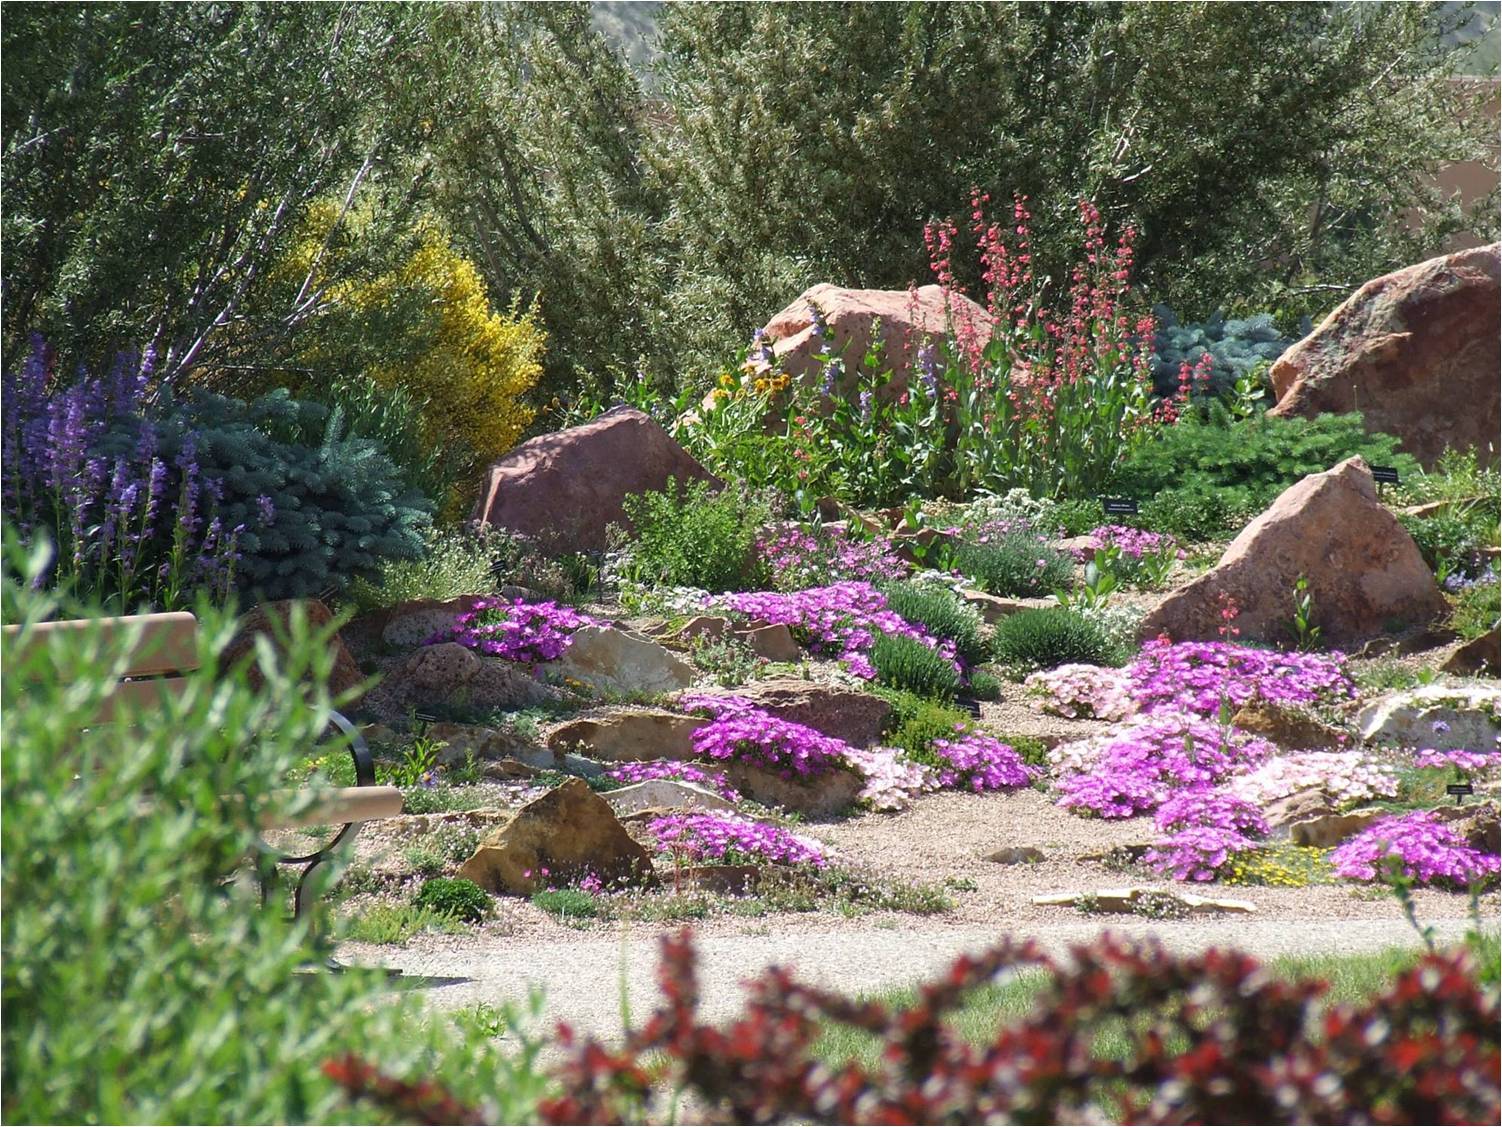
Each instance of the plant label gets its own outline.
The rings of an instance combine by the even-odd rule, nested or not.
[[[1400,480],[1398,470],[1393,467],[1372,466],[1371,471],[1374,481],[1380,483],[1398,484]]]
[[[1446,792],[1455,797],[1457,806],[1462,803],[1464,796],[1474,793],[1474,789],[1472,783],[1447,784]]]
[[[1127,498],[1102,498],[1102,506],[1104,514],[1136,514],[1140,511],[1137,499]]]

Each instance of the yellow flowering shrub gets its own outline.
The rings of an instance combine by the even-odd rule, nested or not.
[[[425,220],[411,236],[411,250],[391,269],[348,269],[364,240],[381,237],[368,214],[357,209],[346,215],[334,239],[328,239],[340,212],[338,203],[320,200],[309,209],[302,236],[274,272],[283,289],[295,288],[312,273],[315,287],[323,287],[317,324],[306,336],[298,359],[312,371],[364,375],[381,387],[402,388],[420,408],[425,440],[466,451],[474,469],[511,449],[535,413],[522,399],[541,377],[546,338],[533,310],[495,311],[476,266],[452,247],[439,224]],[[454,496],[440,499],[450,516],[463,504],[460,494],[474,482],[455,482]]]

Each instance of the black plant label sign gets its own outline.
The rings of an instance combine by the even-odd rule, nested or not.
[[[1394,467],[1371,466],[1371,471],[1374,481],[1380,483],[1398,484],[1400,480],[1398,470]]]
[[[1102,507],[1105,514],[1137,514],[1139,510],[1138,500],[1131,498],[1102,498]]]
[[[1474,789],[1471,783],[1448,784],[1446,790],[1447,794],[1455,796],[1457,806],[1463,801],[1463,797],[1474,793]]]

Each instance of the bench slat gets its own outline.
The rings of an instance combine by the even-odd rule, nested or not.
[[[403,801],[401,791],[393,786],[340,787],[323,793],[313,806],[299,815],[292,816],[268,815],[261,826],[262,830],[303,828],[313,826],[365,822],[393,817],[401,813]],[[290,801],[298,792],[284,791],[277,794],[284,801]]]
[[[197,621],[189,612],[166,612],[127,617],[58,621],[36,624],[32,637],[43,645],[49,636],[69,632],[81,633],[93,629],[100,630],[108,641],[113,643],[116,636],[138,628],[141,632],[131,655],[131,665],[126,672],[126,676],[146,676],[191,671],[198,668]],[[6,635],[19,634],[20,626],[5,626]]]

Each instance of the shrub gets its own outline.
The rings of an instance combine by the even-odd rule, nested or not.
[[[887,721],[884,740],[914,757],[925,751],[938,739],[952,739],[956,732],[965,728],[970,718],[967,713],[944,703],[921,697],[909,692],[878,688],[877,693],[893,707]]]
[[[1181,323],[1170,307],[1158,304],[1154,309],[1157,325],[1153,343],[1152,369],[1156,393],[1166,398],[1172,397],[1178,390],[1182,365],[1196,366],[1207,353],[1211,357],[1206,392],[1223,397],[1238,380],[1262,365],[1270,364],[1296,341],[1281,334],[1270,314],[1262,313],[1227,321],[1221,311],[1216,311],[1207,321],[1200,323]],[[1298,337],[1307,335],[1312,325],[1307,317],[1299,328]]]
[[[341,591],[356,577],[376,578],[383,560],[419,558],[431,505],[404,484],[398,471],[373,441],[348,435],[340,410],[294,399],[282,390],[246,403],[211,393],[191,396],[172,408],[166,421],[164,446],[177,458],[194,457],[204,473],[221,481],[219,512],[226,527],[246,526],[240,537],[239,585],[266,598],[295,598]]]
[[[1073,579],[1074,562],[1069,555],[1050,546],[1047,541],[1025,526],[1015,526],[1008,528],[998,528],[985,539],[965,539],[953,547],[950,562],[952,567],[973,580],[986,593],[1007,597],[1030,597],[1050,594],[1055,590],[1069,586]]]
[[[1487,532],[1480,522],[1468,516],[1444,513],[1423,517],[1407,515],[1399,517],[1400,522],[1413,539],[1424,559],[1439,581],[1445,582],[1453,576],[1462,581],[1479,575],[1486,568],[1486,557],[1482,550],[1486,544]]]
[[[578,888],[542,889],[532,893],[531,904],[562,920],[593,919],[604,914],[603,907],[593,894]]]
[[[1067,664],[1112,665],[1119,661],[1099,626],[1064,607],[1024,610],[1006,617],[996,626],[993,637],[993,652],[997,661],[1017,671],[1048,669]]]
[[[1499,585],[1495,572],[1489,570],[1475,582],[1463,588],[1456,599],[1450,618],[1450,625],[1464,641],[1477,638],[1491,629],[1502,617],[1502,589]]]
[[[1246,514],[1263,511],[1279,493],[1308,475],[1325,471],[1358,453],[1370,464],[1396,466],[1402,475],[1418,472],[1417,462],[1397,450],[1398,440],[1390,435],[1366,433],[1359,414],[1322,415],[1314,419],[1255,416],[1235,420],[1217,403],[1210,403],[1205,419],[1191,413],[1172,426],[1155,429],[1153,440],[1137,447],[1115,475],[1112,488],[1143,501],[1143,520],[1153,528],[1196,540],[1239,529]]]
[[[480,1058],[507,1075],[504,1118],[528,1118],[543,1081],[517,1059],[424,1021],[414,1005],[390,996],[384,975],[351,968],[344,974],[304,973],[330,952],[303,924],[291,925],[281,896],[264,905],[251,889],[223,879],[256,852],[261,820],[286,804],[282,779],[328,728],[329,638],[294,615],[284,656],[262,662],[265,690],[256,692],[218,657],[234,632],[234,614],[200,604],[200,665],[168,707],[142,711],[78,737],[123,668],[126,644],[103,645],[96,631],[36,637],[36,623],[98,612],[30,589],[42,563],[15,563],[13,555],[3,580],[3,619],[22,631],[3,637],[5,754],[0,764],[0,847],[3,851],[3,1083],[6,1118],[21,1122],[324,1122],[343,1117],[335,1091],[317,1070],[320,1060],[355,1048],[392,1055],[479,1097],[467,1070]]]
[[[895,583],[882,587],[889,609],[933,636],[953,643],[956,655],[968,667],[985,661],[989,649],[981,635],[982,619],[979,613],[947,588],[937,584]]]
[[[995,701],[1000,699],[1002,689],[1000,681],[994,674],[986,670],[975,669],[968,674],[968,694],[972,699],[980,701]]]
[[[859,1001],[797,982],[785,969],[771,969],[750,986],[753,1000],[731,1023],[708,1024],[700,1017],[695,952],[688,931],[662,938],[662,1002],[646,1025],[628,1031],[618,1052],[590,1037],[573,1046],[558,1075],[563,1090],[540,1105],[545,1123],[619,1122],[660,1115],[644,1077],[659,1077],[661,1089],[721,1109],[731,1122],[1066,1122],[1080,1118],[1079,1108],[1109,1106],[1123,1123],[1493,1122],[1498,1116],[1498,995],[1478,982],[1478,967],[1469,954],[1425,955],[1368,1002],[1341,1005],[1328,999],[1329,983],[1316,979],[1282,980],[1249,956],[1221,949],[1180,957],[1152,940],[1136,943],[1106,935],[1057,962],[1030,941],[1007,940],[979,955],[962,957],[900,1005]],[[429,1107],[445,1107],[445,1122],[479,1122],[478,1111],[452,1107],[441,1084],[417,1088],[351,1056],[326,1066],[354,1097],[370,1098],[388,1114],[412,1121]],[[1035,968],[1041,984],[1028,1009],[973,1045],[954,1018],[973,995],[1006,972]],[[815,1045],[831,1024],[876,1036],[882,1043],[873,1063],[819,1061]],[[1227,1016],[1207,1026],[1206,1013]]]
[[[634,528],[632,568],[637,575],[657,585],[693,587],[713,592],[747,590],[761,585],[763,567],[755,551],[758,532],[770,517],[766,505],[729,487],[714,493],[708,482],[698,481],[687,485],[675,479],[666,490],[625,498],[624,509]]]
[[[953,698],[959,687],[960,675],[952,660],[920,641],[907,636],[882,634],[875,638],[869,651],[869,659],[881,683],[926,697],[948,700]]]
[[[424,881],[414,899],[414,906],[456,919],[468,922],[476,922],[484,918],[490,907],[489,897],[481,887],[470,879],[435,877]]]
[[[417,559],[382,560],[374,581],[359,576],[349,585],[348,600],[361,612],[424,599],[447,601],[466,595],[493,595],[499,586],[495,570],[497,554],[496,542],[506,542],[506,534],[485,524],[455,529],[433,529],[426,534],[424,551]]]

